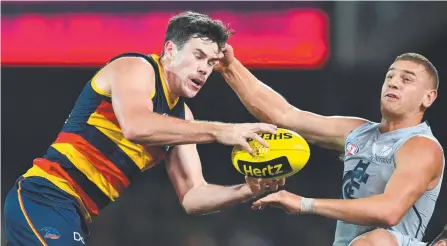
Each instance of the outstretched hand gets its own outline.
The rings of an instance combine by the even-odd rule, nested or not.
[[[248,153],[253,154],[254,150],[253,149],[248,142],[251,139],[255,140],[265,147],[269,147],[267,142],[263,138],[258,135],[258,133],[265,133],[276,134],[277,128],[275,125],[263,123],[241,123],[239,124],[223,124],[219,130],[215,132],[215,135],[217,142],[227,145],[237,146],[247,151]]]
[[[277,192],[270,194],[256,201],[252,205],[252,209],[257,210],[261,210],[268,206],[279,208],[283,209],[286,213],[291,214],[299,214],[301,211],[301,197],[297,195],[284,190],[282,190]]]

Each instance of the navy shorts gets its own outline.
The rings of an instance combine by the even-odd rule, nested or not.
[[[8,194],[4,206],[4,215],[6,239],[8,246],[60,245],[67,246],[77,246],[84,245],[89,234],[87,225],[80,211],[77,201],[67,193],[57,187],[49,181],[43,178],[37,177],[30,177],[24,178],[22,177],[17,180],[15,185]]]

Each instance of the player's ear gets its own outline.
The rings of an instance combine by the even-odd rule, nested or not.
[[[167,59],[168,58],[170,61],[174,57],[177,50],[175,43],[169,40],[165,43],[164,48],[164,53]]]
[[[426,108],[430,107],[433,103],[437,97],[437,90],[430,90],[424,97],[422,103],[422,105]]]

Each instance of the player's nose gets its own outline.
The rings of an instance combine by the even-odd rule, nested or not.
[[[394,78],[392,78],[388,83],[388,87],[392,89],[398,89],[399,87],[399,83],[398,79]]]
[[[207,62],[202,62],[198,64],[198,68],[197,70],[201,76],[204,76],[205,78],[212,72],[213,68],[214,67],[210,66]]]

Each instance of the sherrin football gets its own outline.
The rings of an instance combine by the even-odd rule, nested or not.
[[[300,171],[307,163],[310,157],[310,148],[305,139],[298,134],[290,130],[278,128],[276,134],[262,133],[258,133],[269,145],[268,149],[255,140],[248,140],[255,153],[251,155],[246,151],[238,147],[233,147],[231,158],[234,166],[238,172],[246,176],[257,177],[265,179],[278,179],[290,176]]]

